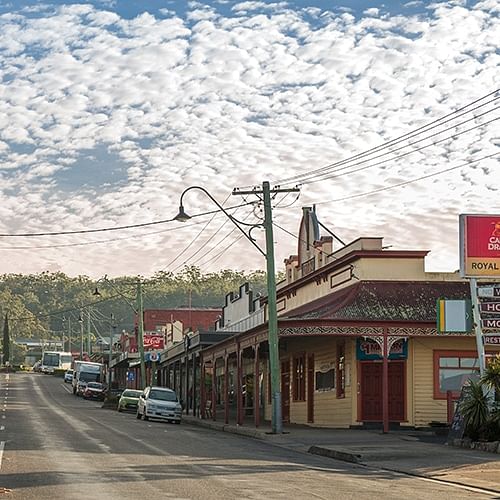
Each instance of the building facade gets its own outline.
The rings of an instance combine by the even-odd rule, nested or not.
[[[395,250],[384,248],[382,238],[362,237],[334,251],[332,236],[320,236],[320,227],[314,209],[305,208],[299,231],[298,253],[285,260],[286,279],[279,284],[277,292],[282,408],[284,422],[336,427],[382,425],[386,431],[391,426],[426,427],[434,422],[446,423],[447,419],[447,394],[457,394],[465,380],[479,371],[475,341],[472,332],[439,334],[436,328],[436,303],[439,298],[462,299],[470,297],[469,283],[461,279],[457,273],[425,273],[425,251]],[[262,311],[262,322],[249,323],[247,309],[239,322],[233,314],[231,323],[247,322],[248,328],[226,340],[203,350],[201,354],[202,404],[211,409],[209,418],[242,424],[258,425],[271,417],[271,397],[268,359],[266,298],[261,298],[258,310]],[[498,353],[498,346],[487,346],[488,355]]]

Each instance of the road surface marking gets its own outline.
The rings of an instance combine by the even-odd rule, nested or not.
[[[3,426],[0,426],[0,431],[1,431],[5,430],[5,426],[1,425]]]
[[[72,390],[71,390],[63,384],[60,385],[69,393],[72,393]]]
[[[10,380],[10,376],[8,372],[6,375],[6,381],[9,381]]]
[[[6,442],[2,441],[0,443],[0,471],[1,469],[1,468],[3,456],[4,449],[5,443]]]
[[[4,415],[3,414],[1,418],[4,419],[7,417]]]

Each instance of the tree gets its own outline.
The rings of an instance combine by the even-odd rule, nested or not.
[[[3,365],[8,364],[6,363],[10,361],[10,339],[9,330],[8,315],[6,312],[4,321],[3,338]]]

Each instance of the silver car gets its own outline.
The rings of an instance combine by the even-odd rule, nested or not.
[[[152,387],[147,387],[139,397],[137,413],[137,419],[149,420],[149,418],[159,419],[180,424],[182,417],[182,407],[178,400],[176,392],[165,387]]]

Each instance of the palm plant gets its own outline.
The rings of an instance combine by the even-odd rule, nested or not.
[[[497,395],[500,395],[500,355],[497,355],[496,357],[489,361],[485,368],[484,374],[481,378],[481,383],[492,389],[494,389]]]
[[[488,422],[490,414],[489,409],[489,398],[487,393],[485,393],[482,383],[470,380],[464,390],[464,397],[460,404],[460,411],[463,415],[466,427],[466,434],[473,439],[477,438]]]

